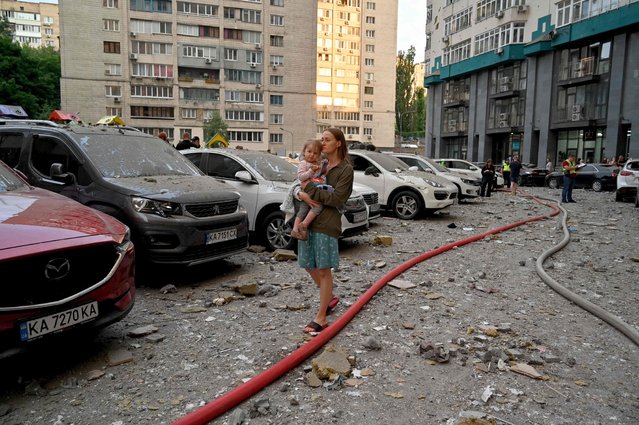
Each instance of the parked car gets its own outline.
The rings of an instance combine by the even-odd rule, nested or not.
[[[248,213],[249,229],[271,250],[282,248],[291,249],[296,241],[290,236],[291,223],[285,221],[285,214],[279,209],[290,187],[297,177],[296,166],[282,158],[263,152],[244,150],[220,149],[192,149],[179,151],[208,175],[216,178],[241,194],[241,202]],[[343,236],[360,233],[368,228],[368,217],[367,206],[363,196],[354,190],[345,206],[342,222]]]
[[[617,173],[618,169],[613,166],[605,164],[587,164],[577,170],[574,185],[575,188],[590,188],[596,192],[615,189],[616,185]],[[562,170],[551,172],[546,177],[546,185],[551,188],[555,189],[563,186],[563,181]]]
[[[407,220],[416,218],[420,214],[426,212],[433,212],[448,207],[454,203],[458,195],[456,187],[446,179],[421,171],[409,171],[407,165],[398,158],[391,155],[371,151],[357,150],[350,150],[349,154],[354,170],[354,181],[363,184],[372,188],[379,193],[379,201],[383,208],[391,210],[398,218]]]
[[[483,162],[475,163],[460,159],[448,158],[433,160],[444,166],[449,170],[475,176],[481,180],[482,177],[481,170],[484,164]],[[503,187],[504,183],[503,175],[499,172],[495,172],[495,187]]]
[[[548,173],[546,169],[537,167],[535,164],[524,164],[520,172],[520,177],[518,183],[521,186],[534,186],[543,187],[545,184],[546,177]]]
[[[134,305],[135,254],[128,227],[113,218],[55,193],[30,186],[0,160],[0,270],[2,293],[0,300],[0,359],[38,345],[35,341],[50,340],[60,334],[70,334],[75,331],[104,327],[125,317]]]
[[[634,198],[638,191],[639,167],[639,159],[629,159],[620,171],[617,177],[615,198],[617,202],[622,201],[626,198]]]
[[[433,160],[416,154],[396,153],[392,155],[403,161],[410,167],[417,167],[418,170],[428,172],[447,179],[457,187],[459,199],[474,198],[478,197],[481,184],[481,179],[471,175],[454,172],[450,170]]]
[[[247,213],[239,206],[239,194],[204,174],[166,142],[133,129],[111,126],[61,126],[53,123],[7,120],[0,122],[0,158],[26,175],[31,184],[63,194],[81,203],[112,215],[130,227],[138,256],[152,263],[191,265],[227,257],[245,250],[248,245],[248,226]]]

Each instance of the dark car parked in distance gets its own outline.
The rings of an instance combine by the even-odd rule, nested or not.
[[[61,334],[70,335],[75,331],[100,328],[122,319],[133,308],[135,293],[135,255],[128,228],[112,217],[55,193],[43,189],[31,187],[0,160],[0,285],[2,292],[0,299],[0,359],[38,345],[37,341],[47,341]]]
[[[520,172],[520,178],[518,184],[521,186],[535,186],[544,187],[548,173],[546,169],[537,167],[535,164],[524,164]]]
[[[0,120],[0,159],[24,173],[33,185],[60,193],[81,203],[112,215],[130,227],[137,254],[147,263],[191,265],[223,258],[245,250],[248,245],[248,216],[239,203],[239,194],[204,174],[174,148],[160,139],[126,127],[70,125],[62,126],[47,122]]]
[[[618,170],[615,165],[599,164],[587,164],[577,170],[574,186],[576,188],[589,188],[597,192],[605,190],[612,190],[616,188],[616,181]],[[558,188],[563,186],[563,180],[562,171],[560,170],[547,175],[545,179],[546,185],[551,188]]]

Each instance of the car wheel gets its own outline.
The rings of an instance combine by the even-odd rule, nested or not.
[[[601,192],[603,189],[603,184],[601,180],[599,179],[595,179],[597,180],[594,180],[591,187],[596,192]]]
[[[615,201],[618,202],[622,202],[624,199],[623,195],[617,190],[615,194]]]
[[[548,181],[548,187],[552,189],[557,189],[559,186],[559,180],[556,178],[550,178]]]
[[[408,191],[403,191],[394,196],[392,203],[392,209],[397,218],[405,220],[410,220],[415,218],[421,210],[421,201],[415,193]]]
[[[290,225],[285,221],[285,217],[282,212],[274,211],[266,216],[261,227],[261,238],[269,250],[284,249],[292,249],[295,242],[294,238],[290,235],[291,229]]]

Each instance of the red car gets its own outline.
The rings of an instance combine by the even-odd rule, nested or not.
[[[0,291],[0,359],[17,353],[58,335],[76,331],[103,327],[121,319],[128,314],[134,303],[135,254],[128,227],[107,215],[56,193],[30,186],[10,168],[0,161]]]

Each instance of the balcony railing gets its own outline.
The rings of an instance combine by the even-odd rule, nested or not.
[[[443,129],[443,133],[454,133],[467,131],[467,122],[463,121],[459,121],[454,119],[450,119],[452,120],[444,121]]]

